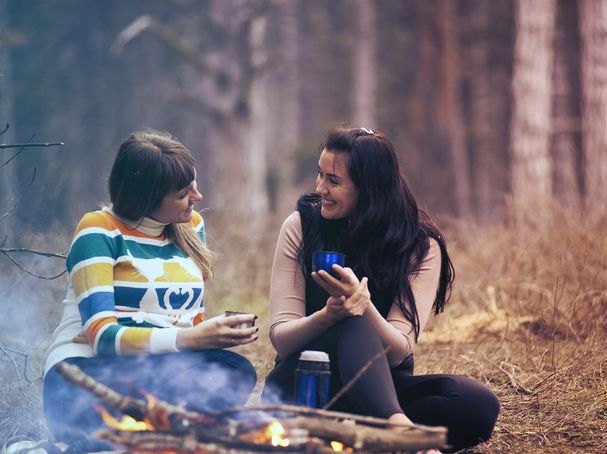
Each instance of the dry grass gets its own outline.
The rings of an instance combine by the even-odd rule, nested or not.
[[[454,222],[447,230],[457,276],[453,296],[444,314],[432,320],[422,336],[416,352],[416,373],[455,373],[471,376],[487,384],[498,395],[502,408],[493,438],[472,452],[607,452],[607,240],[605,230],[607,219],[583,220],[554,208],[540,219],[536,214],[518,210],[517,223],[482,227]],[[222,231],[212,228],[223,256],[218,264],[216,279],[209,284],[206,302],[212,315],[227,309],[251,310],[260,316],[260,341],[239,349],[257,365],[260,385],[273,363],[273,353],[267,337],[268,310],[267,298],[270,268],[279,223],[275,222],[262,239],[253,243],[245,231]],[[0,440],[14,434],[42,438],[46,435],[40,419],[39,381],[29,384],[22,378],[7,388],[7,376],[15,378],[14,367],[5,357],[4,370],[0,376]],[[11,346],[3,335],[2,345]]]

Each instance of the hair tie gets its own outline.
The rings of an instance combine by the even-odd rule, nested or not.
[[[366,128],[362,127],[361,126],[360,131],[361,131],[367,134],[373,135],[374,133],[375,132],[371,129]]]

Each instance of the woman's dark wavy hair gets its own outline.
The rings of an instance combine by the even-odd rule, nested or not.
[[[392,142],[381,133],[359,128],[335,128],[330,131],[319,149],[347,155],[349,174],[359,193],[357,208],[351,219],[335,221],[325,220],[320,216],[320,196],[316,194],[303,195],[298,202],[298,209],[302,215],[305,239],[299,252],[299,262],[305,275],[310,266],[313,252],[323,248],[336,247],[348,255],[347,263],[359,277],[368,276],[372,300],[382,315],[386,316],[392,303],[396,300],[405,317],[414,325],[416,338],[419,334],[419,318],[415,300],[408,277],[417,274],[430,246],[429,238],[436,240],[440,248],[441,258],[440,280],[433,306],[435,314],[440,313],[450,296],[454,273],[443,236],[424,211],[419,208],[401,172],[398,156]]]

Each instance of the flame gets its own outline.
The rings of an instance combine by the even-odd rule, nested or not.
[[[266,429],[266,433],[270,439],[272,446],[278,446],[285,447],[289,446],[289,439],[284,436],[286,432],[283,426],[277,421],[273,421],[268,425]]]
[[[96,406],[95,408],[102,418],[105,424],[111,429],[123,431],[139,431],[154,430],[154,426],[145,421],[138,421],[130,416],[125,415],[119,420],[110,414],[104,407]]]
[[[336,441],[331,441],[330,444],[332,449],[336,452],[340,452],[344,450],[344,444],[340,442]]]

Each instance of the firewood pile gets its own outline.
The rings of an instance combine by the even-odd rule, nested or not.
[[[97,409],[106,423],[107,428],[97,432],[95,436],[135,453],[163,452],[176,453],[236,453],[281,452],[332,453],[337,451],[358,452],[404,452],[444,447],[446,443],[446,429],[441,427],[414,426],[396,429],[389,427],[385,419],[376,418],[299,406],[285,405],[242,407],[217,411],[193,411],[161,401],[148,394],[146,401],[123,395],[98,382],[76,366],[64,363],[58,369],[65,378],[89,391],[104,403],[122,414],[123,418],[119,421],[101,406]]]

